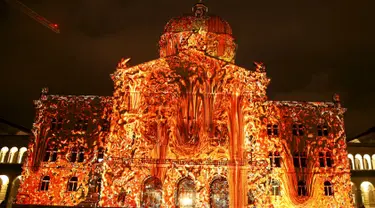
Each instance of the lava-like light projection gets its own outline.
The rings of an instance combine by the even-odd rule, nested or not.
[[[18,204],[65,205],[98,205],[104,207],[298,207],[353,207],[350,195],[351,190],[349,166],[346,149],[343,115],[345,111],[340,105],[339,96],[334,96],[334,102],[312,102],[268,101],[265,93],[269,83],[263,63],[255,63],[255,70],[250,70],[233,65],[236,46],[229,24],[220,18],[206,16],[207,7],[198,3],[194,8],[195,16],[188,16],[172,19],[167,25],[159,43],[161,58],[132,67],[127,66],[129,59],[122,60],[112,77],[115,88],[113,97],[55,96],[43,94],[37,105],[37,113],[34,129],[34,139],[29,148],[29,157],[23,171],[23,180],[17,199]],[[72,147],[84,147],[86,159],[83,163],[69,162]],[[41,162],[45,151],[58,146],[58,159],[53,162]],[[51,177],[49,191],[40,191],[40,179],[46,175]],[[77,191],[66,192],[68,180],[73,176],[78,178]],[[103,161],[99,162],[99,148],[105,148]],[[103,121],[110,121],[108,132],[103,130]],[[65,128],[60,128],[62,121]]]

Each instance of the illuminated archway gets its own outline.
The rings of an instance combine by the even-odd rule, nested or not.
[[[215,179],[214,179],[210,185],[210,202],[211,208],[225,208],[229,207],[229,185],[227,180],[223,177],[219,177]]]
[[[3,163],[7,161],[7,159],[9,148],[5,146],[6,147],[2,147],[0,154],[0,163]]]
[[[355,157],[355,169],[358,170],[363,170],[363,167],[362,156],[358,154],[356,154]]]
[[[22,163],[23,163],[26,156],[26,154],[25,154],[27,150],[27,148],[25,147],[21,147],[23,148],[20,148],[17,160],[17,163],[21,164]]]
[[[16,147],[12,147],[10,150],[9,156],[8,159],[8,163],[15,163],[17,159],[18,148]]]
[[[364,169],[366,170],[370,170],[372,169],[371,162],[371,157],[367,154],[366,153],[363,157]]]
[[[7,190],[9,182],[9,180],[8,176],[4,175],[0,175],[0,180],[1,184],[0,189],[0,205],[3,202],[6,197]]]
[[[349,161],[350,165],[350,167],[353,171],[355,169],[354,160],[354,158],[352,154],[348,154]]]
[[[373,154],[372,157],[372,167],[374,171],[375,169],[375,154]]]
[[[150,177],[144,181],[142,189],[143,194],[142,196],[141,207],[144,208],[157,208],[161,207],[162,199],[162,184],[159,178],[155,177]]]
[[[11,208],[13,203],[16,198],[17,192],[18,194],[18,189],[20,184],[21,176],[19,176],[15,178],[12,183],[11,189],[9,195],[10,193],[7,204],[7,208]]]
[[[188,177],[184,177],[186,178],[181,179],[179,183],[178,182],[177,197],[177,207],[182,208],[191,208],[195,207],[196,192],[195,185],[194,181],[190,178]]]
[[[366,207],[371,207],[375,206],[374,188],[373,184],[367,181],[363,181],[360,186],[362,198],[363,205]]]

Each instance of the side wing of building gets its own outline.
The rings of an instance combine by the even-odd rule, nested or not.
[[[248,191],[249,203],[268,205],[270,200],[279,207],[338,207],[351,204],[350,188],[350,176],[349,165],[347,157],[346,142],[343,117],[345,110],[335,103],[327,102],[323,103],[318,102],[268,101],[259,105],[260,121],[261,127],[255,137],[247,136],[247,156],[252,161],[250,165],[261,169],[252,168],[248,175]],[[266,168],[260,168],[259,164],[264,158],[268,158]]]
[[[36,113],[35,122],[33,128],[34,139],[28,146],[28,157],[23,166],[22,180],[17,197],[16,204],[53,205],[63,205],[72,206],[81,203],[93,203],[97,199],[100,192],[101,175],[102,167],[101,161],[104,153],[104,145],[109,129],[109,119],[112,103],[111,97],[88,96],[63,96],[42,94],[40,100],[35,101],[36,109]]]

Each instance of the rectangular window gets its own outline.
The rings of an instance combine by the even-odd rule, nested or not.
[[[304,134],[304,126],[301,124],[293,124],[292,128],[292,132],[294,136],[303,136]]]
[[[317,128],[317,135],[320,136],[328,136],[328,126],[326,125],[318,125]]]
[[[267,127],[267,134],[270,136],[278,136],[279,132],[278,125],[276,124],[268,124]]]
[[[306,168],[307,166],[307,160],[306,153],[304,152],[296,152],[294,155],[293,161],[294,165],[294,167],[299,168]]]

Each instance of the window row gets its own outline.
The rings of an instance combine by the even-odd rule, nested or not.
[[[10,149],[7,147],[2,147],[0,151],[0,163],[16,163],[20,164],[24,162],[25,159],[27,154],[26,155],[27,148],[25,147],[23,147],[19,149],[17,147],[13,147]]]
[[[75,175],[68,180],[67,187],[67,189],[66,190],[71,192],[72,191],[77,191],[78,187],[78,179]],[[43,176],[41,180],[39,190],[42,191],[47,191],[49,190],[50,182],[50,176]],[[95,187],[95,192],[100,192],[101,188],[101,178],[99,178],[96,180]]]
[[[358,154],[356,154],[354,158],[352,154],[348,154],[348,156],[350,164],[350,168],[353,170],[375,170],[375,154],[374,154],[371,156],[367,154],[365,154],[362,158],[362,155]]]
[[[307,157],[305,152],[295,152],[293,156],[293,161],[294,167],[299,168],[306,168],[307,166]],[[332,167],[333,163],[333,161],[332,156],[330,152],[319,152],[319,163],[320,167]],[[270,152],[269,154],[269,158],[271,166],[272,167],[281,167],[281,157],[279,152]]]
[[[69,161],[74,163],[75,162],[84,162],[85,158],[85,152],[84,148],[80,147],[82,148],[73,148],[70,150],[69,157]],[[55,148],[48,148],[45,153],[44,156],[43,161],[46,162],[56,162],[58,154],[58,150],[55,146]],[[96,159],[97,157],[97,162],[99,162],[103,161],[104,155],[104,148],[99,148],[97,154]]]
[[[74,125],[73,129],[76,131],[87,131],[88,128],[90,123],[88,119],[78,119],[74,124]],[[64,129],[65,125],[65,120],[62,118],[52,118],[51,120],[51,124],[50,126],[51,130],[60,130]],[[102,131],[108,131],[110,126],[108,121],[107,120],[103,120],[100,122],[101,130]]]
[[[293,124],[292,127],[292,134],[295,136],[304,136],[305,132],[305,128],[304,125],[300,124]],[[279,134],[279,126],[276,124],[268,124],[267,127],[267,134],[270,136],[278,136]],[[327,125],[318,125],[317,128],[317,136],[328,136],[329,133]]]

